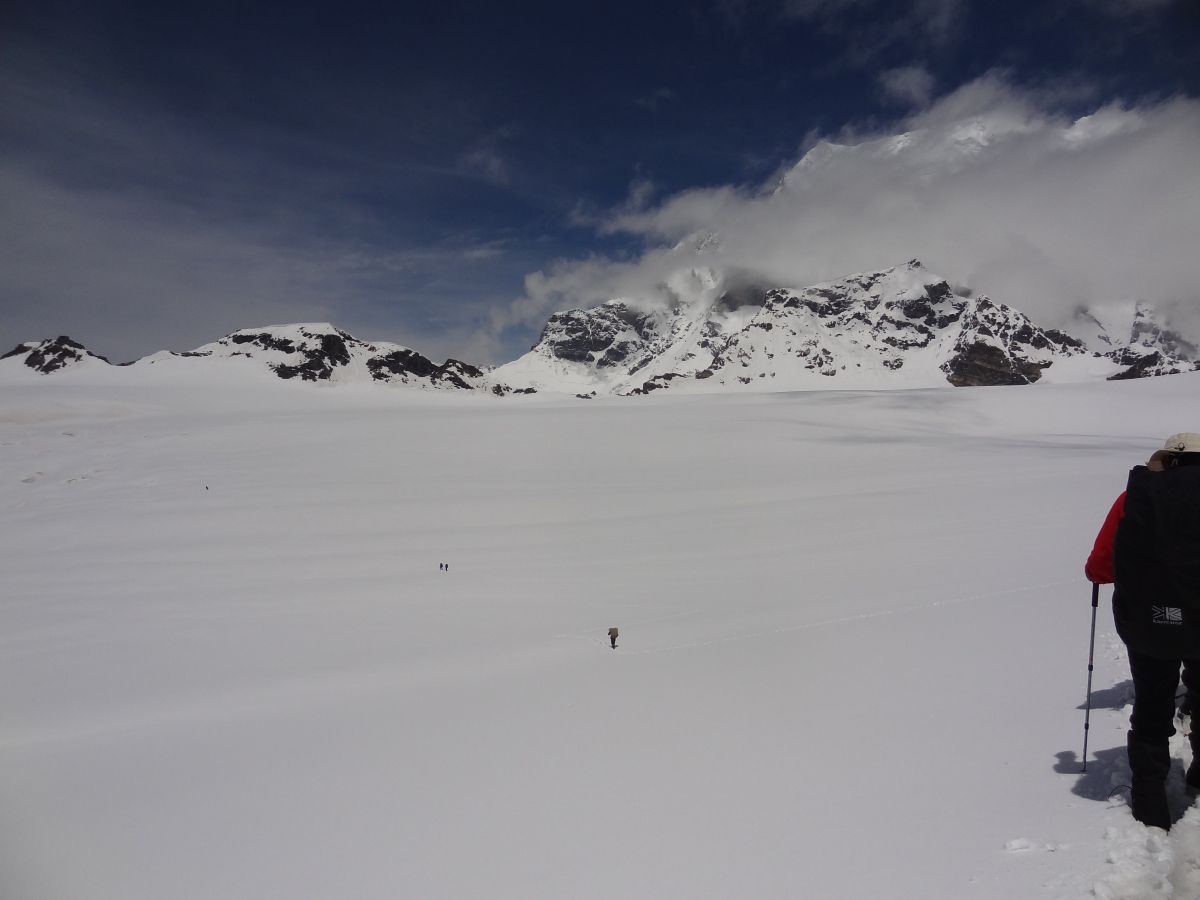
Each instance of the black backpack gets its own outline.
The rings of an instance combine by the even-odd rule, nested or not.
[[[1129,648],[1151,656],[1166,659],[1200,658],[1200,466],[1179,467],[1156,473],[1140,465],[1130,472],[1122,517],[1114,541],[1114,577],[1113,609],[1118,633]]]

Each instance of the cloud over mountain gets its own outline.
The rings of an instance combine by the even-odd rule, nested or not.
[[[1077,118],[1055,110],[1061,97],[1018,90],[995,74],[967,84],[909,117],[888,133],[847,133],[815,140],[801,159],[761,186],[729,185],[685,191],[657,203],[645,203],[645,193],[602,220],[600,231],[642,236],[648,249],[633,261],[601,257],[564,261],[527,277],[526,295],[493,320],[497,328],[535,320],[554,311],[621,298],[648,308],[671,301],[682,276],[697,264],[731,277],[785,285],[811,284],[917,257],[958,284],[1020,308],[1044,326],[1065,326],[1079,307],[1144,300],[1193,333],[1200,324],[1200,269],[1193,244],[1200,231],[1200,102],[1182,97],[1144,106],[1110,103]]]

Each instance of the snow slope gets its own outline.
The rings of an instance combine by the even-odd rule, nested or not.
[[[857,391],[555,400],[542,394],[496,403],[474,392],[396,391],[368,383],[315,392],[281,380],[197,385],[86,384],[62,375],[0,388],[0,897],[147,900],[398,898],[1069,898],[1197,897],[1200,823],[1193,809],[1164,842],[1133,823],[1120,795],[1128,672],[1104,602],[1100,624],[1089,774],[1078,775],[1089,608],[1081,562],[1127,471],[1175,432],[1193,429],[1200,375],[1016,389]]]

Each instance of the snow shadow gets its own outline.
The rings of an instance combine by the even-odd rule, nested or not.
[[[1131,778],[1126,747],[1121,746],[1095,752],[1089,760],[1087,773],[1081,772],[1081,763],[1075,751],[1063,751],[1056,754],[1058,761],[1053,768],[1058,773],[1078,776],[1070,792],[1086,799],[1104,802],[1118,795],[1125,795]]]
[[[1088,760],[1088,772],[1080,772],[1081,764],[1075,751],[1064,751],[1056,754],[1058,762],[1054,767],[1055,773],[1076,775],[1077,779],[1071,789],[1072,793],[1083,798],[1099,802],[1118,801],[1129,802],[1129,788],[1131,779],[1126,746],[1121,746],[1095,752],[1094,757]],[[1167,792],[1172,822],[1178,821],[1193,802],[1186,792],[1184,762],[1177,757],[1172,759],[1167,781]]]
[[[1134,696],[1134,689],[1132,680],[1128,679],[1106,689],[1093,691],[1091,695],[1091,709],[1103,709],[1118,710],[1133,702]],[[1087,705],[1086,701],[1075,708],[1083,711]]]

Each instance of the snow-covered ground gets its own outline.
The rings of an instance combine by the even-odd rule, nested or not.
[[[361,898],[959,898],[1199,897],[1200,810],[1189,811],[1165,842],[1133,823],[1121,794],[1129,676],[1102,593],[1089,775],[1078,776],[1090,606],[1081,563],[1128,470],[1175,432],[1198,429],[1200,373],[1123,382],[967,389],[572,399],[482,396],[262,381],[138,386],[51,378],[0,387],[0,893],[11,900],[231,900]]]

